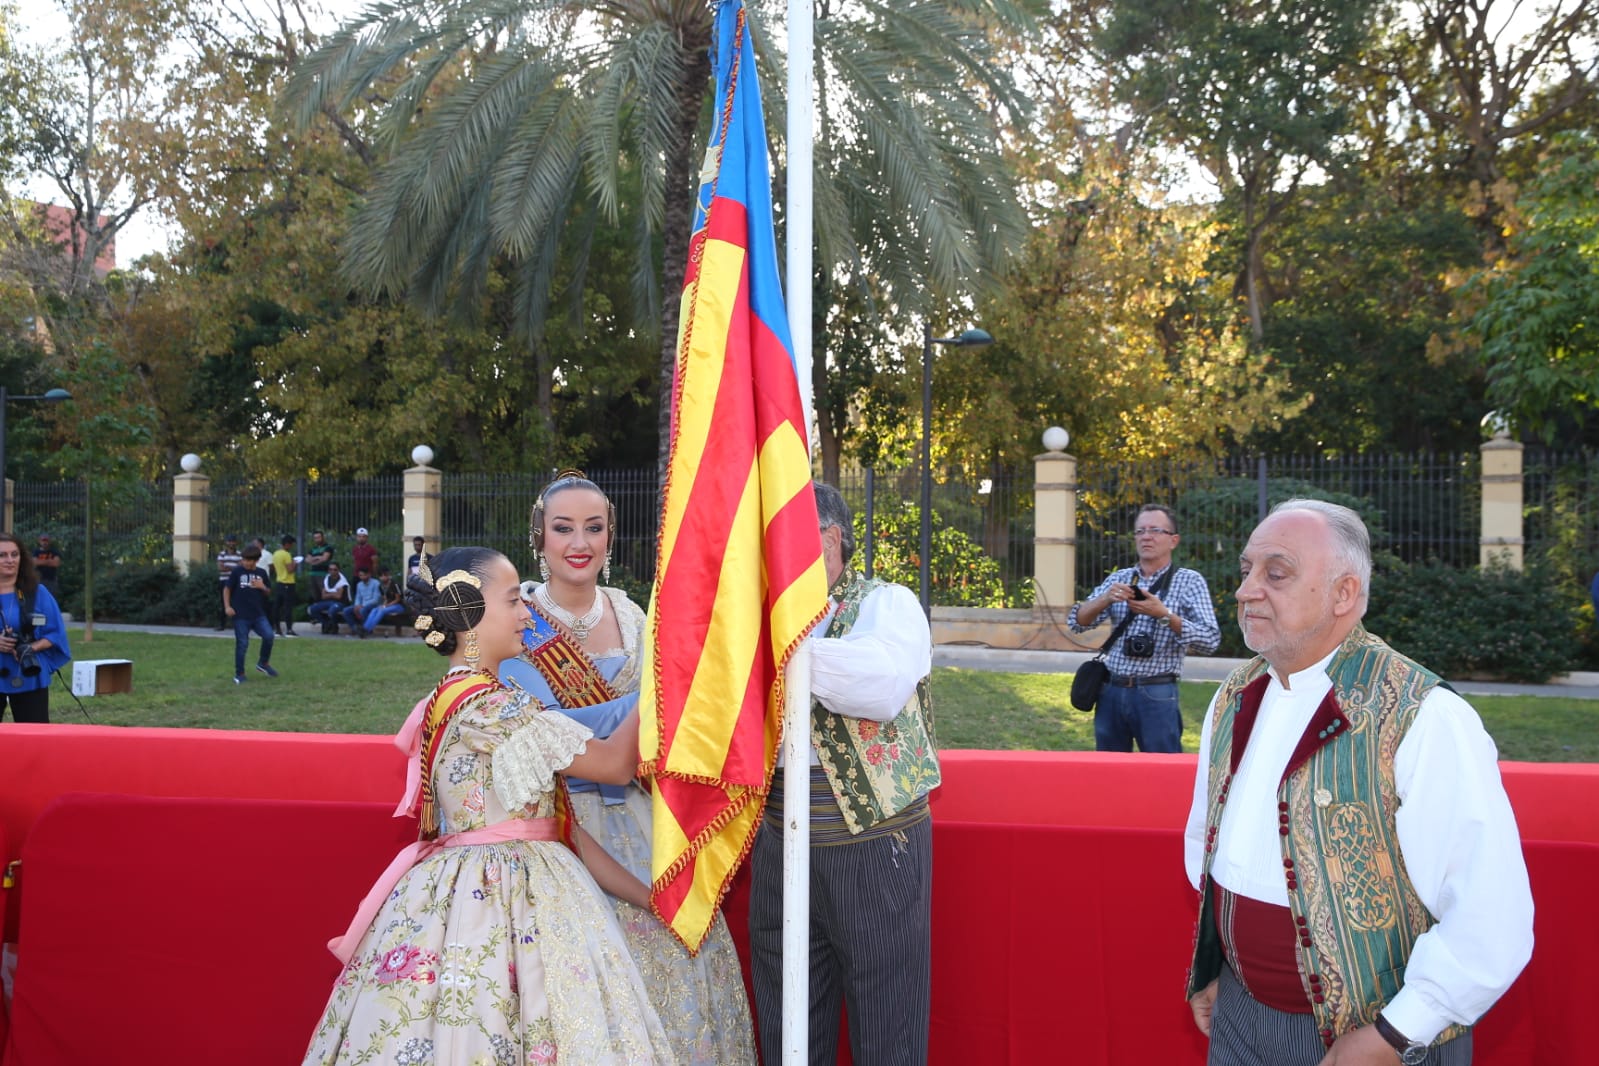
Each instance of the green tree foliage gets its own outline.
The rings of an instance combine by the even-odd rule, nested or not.
[[[935,510],[931,517],[931,565],[929,571],[932,601],[941,605],[971,607],[1005,607],[1005,591],[998,564],[962,531],[948,526]],[[915,589],[919,587],[920,562],[919,557],[920,508],[915,502],[902,499],[894,507],[878,507],[874,513],[874,576]],[[864,513],[855,513],[853,523],[858,547],[851,565],[862,569],[867,532]]]
[[[657,308],[660,395],[668,395],[675,365],[677,316],[710,82],[711,16],[707,3],[662,5],[621,0],[585,13],[561,0],[466,0],[415,6],[375,5],[337,32],[301,66],[286,96],[303,125],[330,106],[343,114],[385,85],[377,127],[388,161],[351,228],[347,266],[367,292],[411,296],[430,310],[479,308],[495,263],[506,263],[517,330],[539,343],[551,287],[576,204],[583,203],[615,225],[629,174],[636,175],[634,294],[641,308]],[[997,156],[995,106],[1020,107],[1006,72],[988,62],[988,25],[1016,22],[1017,10],[1006,2],[902,4],[857,0],[818,4],[816,24],[820,136],[816,230],[824,273],[844,264],[879,274],[897,301],[916,302],[928,282],[949,295],[965,293],[1020,235],[1021,219]],[[751,4],[766,71],[777,69],[759,4]],[[780,82],[768,77],[765,92],[774,115],[782,115]],[[580,226],[577,259],[587,255]]]
[[[1015,468],[1035,451],[1041,428],[1058,422],[1071,430],[1075,454],[1088,457],[1148,457],[1212,450],[1293,416],[1303,405],[1264,355],[1252,354],[1232,324],[1231,306],[1213,295],[1207,266],[1218,238],[1216,225],[1196,209],[1157,204],[1161,192],[1137,168],[1108,151],[1088,158],[1079,173],[1059,176],[1055,199],[1064,206],[1042,206],[1032,240],[1000,294],[979,304],[978,319],[999,341],[976,357],[944,354],[934,379],[942,432],[953,431],[950,452],[980,469],[997,459]]]
[[[1481,340],[1481,357],[1488,372],[1488,398],[1524,429],[1552,440],[1563,419],[1599,406],[1599,150],[1599,140],[1590,134],[1564,137],[1548,153],[1542,174],[1532,182],[1518,204],[1525,223],[1509,231],[1506,262],[1499,269],[1478,279],[1486,298],[1470,324]]]
[[[1236,222],[1238,249],[1232,257],[1256,342],[1263,338],[1264,307],[1271,302],[1264,262],[1266,233],[1294,201],[1308,176],[1333,162],[1347,117],[1332,78],[1342,68],[1356,61],[1371,32],[1376,0],[1279,0],[1268,2],[1135,0],[1114,3],[1098,43],[1120,75],[1120,96],[1150,118],[1152,127],[1191,154],[1217,183]]]
[[[1392,171],[1374,166],[1343,171],[1319,188],[1304,190],[1297,210],[1279,227],[1269,261],[1280,294],[1264,333],[1265,344],[1308,405],[1295,417],[1251,433],[1250,445],[1272,453],[1456,450],[1476,446],[1483,403],[1483,377],[1469,352],[1437,341],[1452,330],[1456,311],[1449,276],[1474,265],[1481,251],[1471,222],[1433,181],[1388,181]]]
[[[1576,113],[1592,108],[1599,65],[1599,3],[1594,0],[1553,0],[1530,11],[1521,5],[1483,3],[1472,0],[1422,0],[1392,9],[1382,47],[1371,56],[1368,63],[1404,93],[1404,110],[1412,116],[1420,143],[1431,146],[1430,164],[1453,169],[1465,185],[1460,205],[1475,222],[1483,249],[1491,257],[1503,250],[1503,211],[1514,203],[1516,174],[1511,155],[1526,155],[1528,141],[1556,130]]]

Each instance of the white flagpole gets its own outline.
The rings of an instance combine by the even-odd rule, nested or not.
[[[792,655],[787,672],[784,741],[784,844],[782,1056],[784,1066],[803,1066],[808,1063],[809,971],[809,767],[810,757],[811,653],[807,639]],[[788,0],[786,149],[787,153],[786,304],[808,444],[812,412],[811,359],[813,149],[812,144],[813,52],[812,0]]]

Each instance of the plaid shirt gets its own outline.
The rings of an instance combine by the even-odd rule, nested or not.
[[[1106,663],[1112,674],[1121,677],[1142,677],[1181,673],[1186,647],[1205,654],[1214,652],[1220,644],[1220,631],[1209,589],[1202,575],[1193,570],[1178,568],[1172,577],[1171,583],[1158,598],[1181,619],[1181,637],[1151,616],[1136,616],[1106,656]],[[1072,606],[1068,619],[1070,630],[1079,633],[1106,623],[1119,624],[1131,609],[1124,603],[1111,603],[1090,626],[1080,625],[1078,618],[1080,603]],[[1148,633],[1154,640],[1154,654],[1149,658],[1130,658],[1125,653],[1127,638],[1136,633]],[[1097,587],[1088,599],[1094,599],[1106,593],[1113,583],[1131,583],[1140,572],[1136,566],[1116,571]],[[1160,581],[1164,569],[1151,578],[1139,577],[1140,586],[1147,589]]]

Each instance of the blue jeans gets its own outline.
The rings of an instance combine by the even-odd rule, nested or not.
[[[387,604],[369,610],[363,625],[367,632],[373,632],[382,622],[385,617],[402,614],[406,609],[403,604]]]
[[[240,675],[244,673],[247,650],[252,631],[260,637],[262,641],[258,662],[263,665],[269,664],[274,640],[274,632],[272,623],[267,616],[262,615],[252,619],[246,619],[236,615],[234,619],[235,639],[235,675]]]
[[[340,601],[332,600],[320,600],[308,606],[308,615],[313,621],[330,622],[336,624],[345,606]]]
[[[1094,726],[1097,751],[1131,752],[1136,741],[1139,751],[1181,753],[1182,724],[1176,683],[1165,683],[1133,687],[1107,684],[1102,691],[1096,707]]]

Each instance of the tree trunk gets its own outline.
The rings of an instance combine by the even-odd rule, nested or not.
[[[818,436],[817,440],[822,463],[822,480],[836,487],[838,483],[841,454],[841,438],[838,424],[835,420],[827,385],[827,321],[832,303],[832,289],[819,272],[815,278],[811,311],[812,324],[811,373],[812,402]]]
[[[679,318],[698,179],[696,164],[700,115],[712,72],[709,55],[711,25],[708,16],[703,26],[696,27],[682,40],[682,52],[689,58],[679,88],[676,132],[666,158],[663,215],[663,284],[660,330],[658,440],[658,485],[664,492],[670,455],[672,414]]]

